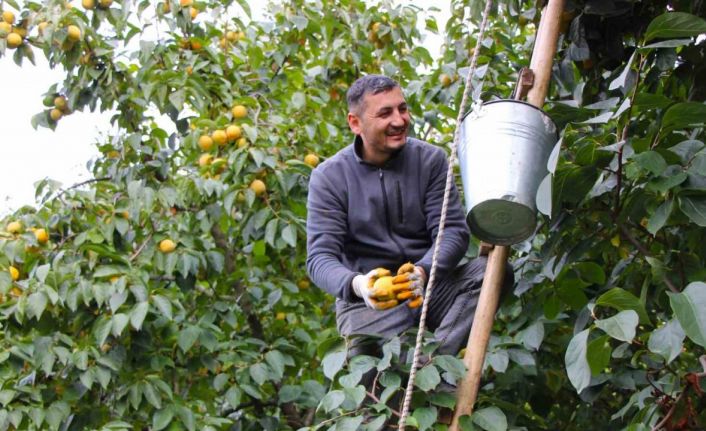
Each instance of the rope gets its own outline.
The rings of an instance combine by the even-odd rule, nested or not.
[[[470,67],[465,80],[465,86],[457,119],[457,124],[451,149],[451,153],[448,159],[448,165],[444,195],[438,233],[435,242],[428,284],[423,301],[422,308],[411,369],[405,393],[404,403],[399,422],[399,430],[403,431],[409,411],[417,369],[421,353],[422,342],[426,324],[426,317],[432,292],[434,285],[438,260],[439,245],[443,239],[445,225],[451,188],[454,180],[453,168],[457,153],[457,149],[460,138],[460,127],[468,102],[473,77],[476,69],[478,56],[481,49],[481,45],[487,25],[488,18],[492,4],[492,0],[486,0],[485,8],[482,16],[482,20],[471,61]]]

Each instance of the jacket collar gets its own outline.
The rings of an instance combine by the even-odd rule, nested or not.
[[[378,167],[366,161],[362,158],[363,148],[363,143],[362,139],[360,135],[355,135],[354,141],[352,146],[353,152],[355,158],[358,163],[368,165],[373,167],[378,168]],[[385,163],[382,168],[389,168],[409,144],[410,137],[407,137],[405,144],[401,149],[394,153],[392,155]]]

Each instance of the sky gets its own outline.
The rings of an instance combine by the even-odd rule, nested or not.
[[[110,113],[76,112],[59,120],[55,131],[45,128],[32,129],[31,117],[45,109],[42,103],[44,94],[52,84],[61,83],[65,74],[62,69],[51,70],[42,53],[36,50],[36,67],[27,62],[20,68],[8,57],[0,58],[0,80],[3,84],[0,102],[0,218],[26,205],[35,205],[35,184],[45,178],[60,181],[65,188],[93,177],[87,167],[89,162],[99,156],[96,144],[101,136],[117,131],[110,125]],[[415,4],[425,9],[435,6],[443,10],[436,14],[440,30],[448,17],[448,1],[416,0]],[[434,55],[442,41],[429,39],[425,43]],[[251,7],[255,15],[262,10],[262,2],[251,2]]]

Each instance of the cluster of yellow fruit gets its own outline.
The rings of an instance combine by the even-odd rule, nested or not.
[[[182,9],[189,8],[189,13],[192,20],[196,19],[199,13],[199,10],[193,6],[193,0],[179,0],[179,4]],[[161,6],[163,13],[167,13],[171,12],[171,0],[166,0]]]
[[[6,225],[6,232],[14,236],[18,236],[24,231],[24,227],[20,221],[12,221]],[[42,228],[30,228],[31,231],[33,231],[35,238],[40,245],[46,244],[49,240],[49,235],[46,229]],[[20,273],[18,269],[14,266],[10,265],[8,269],[11,276],[12,281],[16,281],[20,278]],[[25,248],[28,250],[33,249],[30,247]]]
[[[220,37],[219,45],[222,49],[226,49],[230,43],[236,43],[240,40],[245,38],[245,33],[242,31],[227,31],[224,37]]]
[[[53,101],[54,108],[49,111],[49,116],[51,120],[55,122],[59,120],[64,116],[70,114],[70,112],[67,101],[65,97],[60,95],[55,97]]]
[[[227,160],[223,158],[215,158],[209,153],[214,147],[214,145],[221,147],[229,143],[235,142],[239,149],[247,146],[247,140],[243,135],[241,127],[232,123],[224,129],[215,130],[211,134],[207,134],[200,136],[197,142],[198,147],[204,152],[199,158],[198,164],[202,168],[208,167],[216,177],[226,169],[227,165]],[[247,108],[242,105],[237,105],[232,108],[233,119],[241,119],[247,117]]]
[[[96,6],[101,9],[105,9],[109,8],[112,4],[114,0],[99,0],[97,5],[95,0],[82,0],[82,5],[85,9],[90,10],[92,10],[96,8]]]
[[[8,48],[14,49],[22,45],[24,38],[26,35],[26,29],[21,27],[13,27],[15,20],[15,14],[11,11],[2,11],[2,19],[0,22],[0,38],[6,38],[6,43]]]

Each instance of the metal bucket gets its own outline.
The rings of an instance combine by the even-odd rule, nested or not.
[[[539,184],[547,173],[547,161],[558,138],[557,127],[550,117],[539,108],[524,102],[513,100],[500,100],[486,103],[465,117],[461,125],[461,140],[458,150],[467,214],[467,221],[473,234],[482,240],[497,245],[511,245],[522,241],[532,235],[536,225],[536,195]]]

